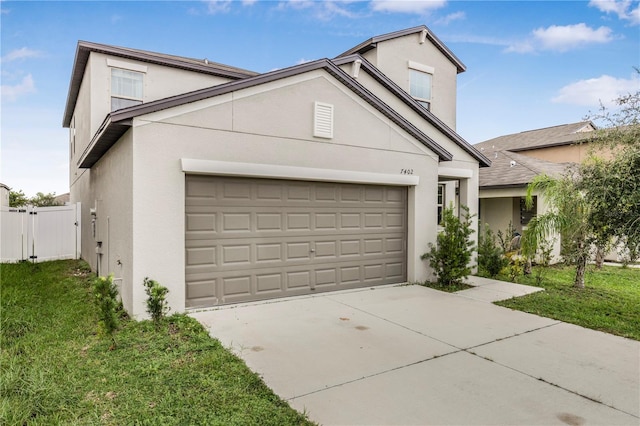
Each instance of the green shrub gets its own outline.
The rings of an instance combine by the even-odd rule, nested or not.
[[[446,208],[443,213],[442,225],[444,229],[437,235],[437,245],[429,244],[429,251],[421,256],[422,261],[427,259],[437,278],[437,283],[444,286],[460,284],[471,272],[470,264],[474,247],[473,242],[469,237],[474,231],[471,227],[471,218],[468,207],[460,206],[462,220],[454,214],[453,207]]]
[[[147,310],[156,326],[159,326],[161,320],[169,311],[168,303],[166,300],[166,296],[169,291],[168,289],[157,282],[146,277],[143,282],[147,296]]]
[[[118,326],[118,316],[117,312],[119,304],[117,287],[113,281],[113,275],[106,277],[102,276],[96,278],[93,285],[95,302],[98,308],[99,324],[99,332],[110,337],[115,345],[114,333]]]
[[[495,278],[499,274],[502,269],[508,265],[508,260],[504,255],[502,248],[498,244],[494,234],[487,224],[482,227],[482,231],[479,236],[478,255],[478,266],[480,275],[485,275],[491,278]]]

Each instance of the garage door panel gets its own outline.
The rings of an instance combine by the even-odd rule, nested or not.
[[[386,264],[386,275],[387,279],[397,279],[405,277],[406,271],[404,265],[401,261],[396,263],[390,263]]]
[[[257,212],[256,215],[256,231],[258,232],[283,231],[283,215],[279,212]]]
[[[277,262],[281,262],[283,259],[283,254],[282,243],[256,243],[256,263]]]
[[[217,262],[216,255],[216,246],[212,247],[192,248],[186,249],[186,266],[207,265],[216,266]]]
[[[264,274],[256,275],[256,294],[275,293],[281,293],[284,289],[284,282],[282,273],[270,273]]]
[[[186,254],[185,276],[187,285],[186,302],[188,307],[208,306],[381,284],[403,282],[406,276],[406,188],[361,185],[197,176],[186,176],[185,250]]]
[[[382,280],[384,277],[383,268],[383,264],[376,264],[372,265],[364,265],[364,281],[369,281],[376,280],[374,281]]]
[[[251,244],[235,245],[230,245],[222,246],[222,253],[221,266],[228,266],[232,265],[234,267],[247,266],[251,265]]]

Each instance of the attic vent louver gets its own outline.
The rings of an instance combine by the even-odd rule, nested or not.
[[[316,137],[327,138],[333,138],[333,115],[334,109],[333,105],[319,102],[315,102],[314,109],[314,131],[313,135]]]

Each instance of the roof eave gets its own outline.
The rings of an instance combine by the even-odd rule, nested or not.
[[[79,159],[78,164],[78,168],[91,168],[132,126],[132,119],[114,120],[112,114],[108,114],[104,121]]]
[[[238,69],[237,71],[229,70],[218,68],[204,64],[200,64],[182,61],[177,58],[162,58],[150,52],[139,51],[135,52],[124,48],[83,41],[79,41],[77,46],[76,51],[65,109],[63,117],[63,127],[68,128],[70,125],[86,66],[88,62],[91,52],[101,53],[119,57],[167,66],[186,70],[229,78],[236,80],[246,78],[258,74],[251,71]]]
[[[324,69],[355,93],[436,154],[441,161],[449,161],[453,159],[452,154],[438,144],[359,83],[351,78],[335,64],[327,59],[319,60],[217,86],[144,104],[134,106],[110,113],[107,116],[79,161],[79,166],[84,168],[93,166],[110,147],[131,127],[133,118],[146,114],[189,103],[281,79],[319,69]]]
[[[480,167],[491,167],[491,160],[490,160],[431,112],[421,105],[405,91],[401,89],[398,85],[377,69],[374,65],[358,54],[348,56],[332,60],[339,66],[357,60],[361,60],[361,68],[377,81],[390,91],[404,103],[445,134],[450,139],[478,161]]]
[[[458,57],[436,36],[432,32],[426,25],[421,25],[419,26],[397,31],[385,34],[371,38],[348,50],[337,56],[336,59],[348,56],[356,53],[363,54],[376,47],[379,42],[385,41],[404,36],[424,31],[426,31],[426,36],[456,67],[458,74],[466,71],[466,67]]]

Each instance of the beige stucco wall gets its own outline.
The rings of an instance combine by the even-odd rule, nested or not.
[[[376,47],[364,56],[369,60],[388,77],[401,87],[405,91],[409,92],[409,72],[408,61],[413,61],[434,68],[432,83],[431,111],[452,129],[456,130],[457,68],[440,50],[427,39],[424,43],[420,44],[420,32],[378,43]]]
[[[285,81],[275,82],[210,100],[206,100],[143,116],[134,121],[132,219],[134,225],[132,237],[135,262],[132,277],[133,315],[143,315],[145,294],[141,284],[144,277],[149,276],[170,288],[168,299],[174,312],[184,310],[185,293],[184,256],[184,175],[179,160],[185,158],[354,171],[399,174],[401,169],[412,168],[420,179],[420,184],[409,189],[408,238],[408,280],[423,280],[429,275],[426,266],[419,258],[436,235],[436,215],[435,204],[438,175],[438,162],[436,156],[421,146],[385,117],[323,72],[319,71]],[[315,100],[330,103],[335,106],[335,127],[333,140],[312,137],[313,104]]]
[[[143,80],[143,102],[148,102],[191,91],[217,85],[230,81],[226,78],[174,68],[128,59],[111,57],[117,65],[126,68],[126,64],[130,64],[135,71],[141,67],[146,69]],[[84,79],[89,75],[91,90],[90,108],[91,114],[91,125],[89,130],[91,135],[95,134],[107,115],[111,110],[111,67],[107,63],[109,56],[101,53],[91,52]]]
[[[427,135],[435,142],[453,155],[452,161],[444,161],[439,164],[439,176],[442,183],[448,181],[445,202],[448,208],[450,202],[454,202],[455,207],[460,207],[456,204],[463,204],[467,206],[471,215],[474,229],[477,229],[478,205],[479,162],[433,125],[422,118],[419,114],[402,102],[399,98],[388,91],[366,72],[361,70],[356,80],[365,87]],[[455,196],[455,185],[455,181],[459,181],[458,187],[463,189],[459,197]],[[351,64],[346,64],[341,67],[346,73],[352,73]],[[477,243],[478,232],[474,232],[471,238]],[[431,208],[436,208],[435,203]]]
[[[74,202],[82,202],[82,258],[90,264],[93,270],[104,276],[112,274],[119,287],[124,307],[130,312],[133,307],[132,291],[133,255],[131,235],[133,230],[132,213],[132,159],[133,149],[132,132],[128,131],[90,170],[85,170],[80,179],[75,182],[71,192]],[[102,242],[101,253],[96,252],[98,241]],[[95,220],[95,237],[93,233],[92,220]],[[95,210],[95,216],[91,214],[91,210]],[[138,284],[142,287],[142,281]]]
[[[589,155],[589,149],[588,144],[582,144],[578,145],[568,145],[535,149],[518,152],[520,154],[547,161],[559,163],[564,162],[570,162],[579,163],[586,159]]]

